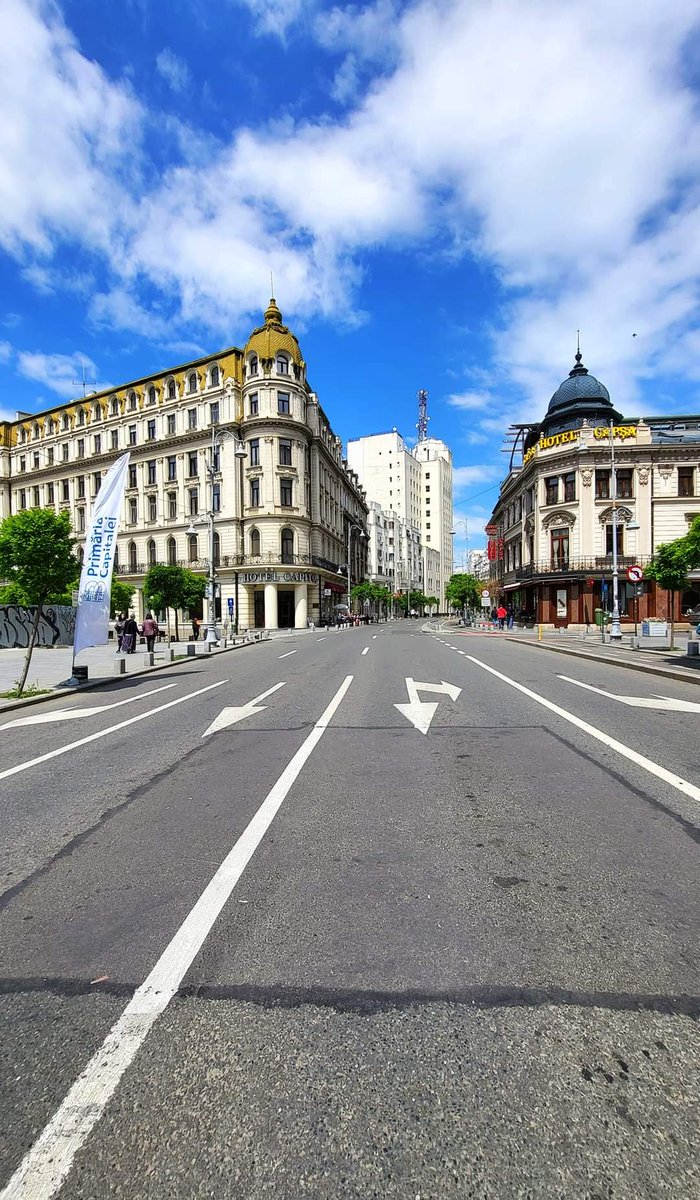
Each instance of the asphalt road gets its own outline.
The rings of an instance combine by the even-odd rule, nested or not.
[[[463,632],[432,636],[406,622],[259,645],[7,716],[0,730],[0,793],[4,835],[0,863],[0,1198],[314,1197],[675,1199],[698,1194],[698,841],[700,837],[699,688]],[[206,734],[225,708],[238,708],[269,691],[239,722]]]

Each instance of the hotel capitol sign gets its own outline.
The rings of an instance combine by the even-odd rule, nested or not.
[[[319,580],[318,574],[304,571],[286,571],[264,570],[256,572],[242,572],[239,577],[241,582],[245,584],[252,584],[270,582],[283,582],[316,584]]]

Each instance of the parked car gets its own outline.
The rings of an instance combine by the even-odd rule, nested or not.
[[[685,616],[690,626],[695,627],[700,623],[700,605],[697,605],[692,608],[686,610]]]

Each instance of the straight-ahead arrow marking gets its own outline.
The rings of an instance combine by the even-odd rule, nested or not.
[[[624,696],[618,695],[563,675],[557,676],[565,681],[631,707],[654,709],[661,711],[694,712],[700,712],[700,703],[659,696],[648,697]]]
[[[175,686],[175,683],[170,683],[111,704],[88,707],[78,707],[70,709],[57,709],[50,712],[42,712],[25,717],[14,719],[1,726],[0,731],[6,729],[28,725],[35,725],[59,721],[70,720],[90,716],[116,708],[151,696]]]
[[[448,695],[454,703],[462,692],[461,688],[443,681],[439,684],[433,684],[416,681],[411,677],[406,677],[405,681],[409,699],[408,703],[394,705],[422,734],[426,735],[438,706],[438,702],[421,702],[419,695],[419,690]]]
[[[284,686],[286,682],[280,682],[244,705],[235,707],[225,707],[201,736],[204,737],[228,727],[256,713],[264,710],[267,706],[258,703]]]

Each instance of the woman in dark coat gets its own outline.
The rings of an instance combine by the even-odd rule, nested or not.
[[[130,654],[135,652],[138,633],[138,624],[131,613],[125,621],[122,642],[122,647],[125,653]]]

